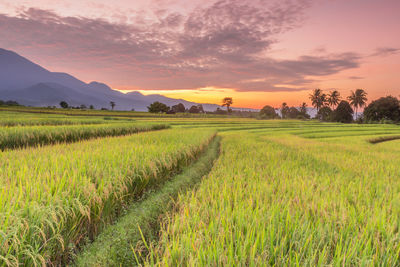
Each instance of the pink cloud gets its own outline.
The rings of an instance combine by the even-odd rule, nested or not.
[[[293,60],[278,60],[267,56],[272,44],[276,42],[276,35],[301,25],[305,11],[310,5],[310,1],[302,0],[285,1],[267,5],[268,1],[263,0],[255,1],[221,0],[205,7],[182,14],[173,10],[156,10],[151,20],[137,16],[134,24],[115,23],[102,19],[61,16],[51,11],[31,8],[23,11],[17,16],[0,15],[0,46],[17,51],[22,50],[39,55],[46,60],[56,60],[78,68],[98,70],[100,80],[104,77],[106,82],[111,79],[118,84],[126,84],[145,89],[192,89],[204,87],[234,88],[239,91],[282,91],[301,90],[313,83],[311,76],[321,76],[334,74],[344,70],[358,67],[361,56],[355,53],[344,53],[334,54],[320,53],[316,56],[305,55]],[[297,89],[278,85],[298,85]]]

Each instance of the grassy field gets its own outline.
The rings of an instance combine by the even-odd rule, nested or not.
[[[75,135],[76,139],[32,143],[46,146],[0,151],[0,261],[7,266],[31,265],[130,266],[134,265],[183,266],[400,266],[400,173],[398,169],[400,162],[400,127],[396,125],[369,125],[326,123],[314,121],[280,120],[268,121],[228,117],[207,117],[185,118],[174,116],[154,117],[129,115],[131,122],[125,121],[123,116],[110,116],[110,112],[93,112],[92,116],[69,116],[65,113],[52,114],[28,113],[30,112],[0,111],[0,134],[0,143],[7,141],[8,136],[29,136],[23,140],[31,140],[52,130],[62,136]],[[127,125],[145,130],[154,130],[153,125],[172,127],[164,130],[134,134],[138,131],[113,134],[93,134],[85,138],[85,129],[125,129]]]

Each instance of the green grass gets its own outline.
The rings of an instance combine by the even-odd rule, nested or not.
[[[0,153],[0,245],[0,260],[7,265],[30,265],[59,264],[68,262],[79,246],[95,237],[104,226],[114,221],[120,214],[124,205],[141,195],[145,190],[163,181],[193,160],[208,144],[214,135],[214,131],[183,130],[179,129],[145,133],[123,137],[106,138],[65,145],[57,145],[25,150],[7,151]]]
[[[130,266],[140,264],[139,260],[146,251],[146,247],[142,240],[155,240],[157,237],[157,232],[159,228],[158,219],[160,214],[164,213],[172,207],[172,200],[179,192],[183,192],[189,187],[194,185],[205,175],[210,171],[214,161],[218,157],[219,144],[219,136],[210,145],[205,153],[194,163],[188,167],[180,174],[174,177],[151,192],[149,192],[143,201],[133,204],[122,218],[114,225],[108,227],[98,237],[95,242],[86,247],[78,257],[75,262],[75,266]],[[132,255],[132,250],[134,250],[137,256]]]
[[[283,130],[279,132],[260,131],[256,133],[240,132],[223,133],[220,157],[210,174],[205,178],[196,191],[181,195],[177,204],[178,211],[170,215],[163,225],[160,240],[152,245],[151,252],[147,259],[147,265],[172,266],[263,266],[267,265],[288,266],[398,266],[400,249],[400,174],[398,170],[399,163],[400,143],[390,142],[375,146],[368,143],[363,137],[347,136],[330,139],[306,139],[289,134]]]
[[[142,123],[114,123],[112,124],[84,125],[50,126],[36,126],[14,127],[10,127],[0,128],[0,150],[22,148],[32,146],[40,146],[59,143],[68,143],[95,138],[111,136],[121,136],[141,132],[165,129],[169,127],[167,124]]]

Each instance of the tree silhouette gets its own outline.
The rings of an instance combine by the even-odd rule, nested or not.
[[[348,123],[352,122],[353,118],[353,111],[350,105],[347,101],[341,101],[332,115],[332,120],[336,122]]]
[[[393,121],[398,122],[400,121],[400,101],[396,97],[390,96],[386,96],[373,101],[365,108],[364,113],[364,117],[365,121],[370,122],[377,122],[383,120],[389,120]]]
[[[230,107],[233,103],[233,99],[230,97],[225,97],[222,102],[223,102],[222,106],[226,106],[227,107],[227,111],[230,112],[230,110],[231,112]]]
[[[61,107],[65,109],[69,107],[68,103],[65,101],[61,101],[59,104]]]
[[[312,94],[309,95],[309,97],[311,101],[313,106],[317,109],[317,114],[320,109],[320,108],[324,106],[326,102],[326,94],[323,93],[321,89],[315,89]]]
[[[113,111],[114,109],[114,108],[116,105],[117,104],[113,101],[110,101],[110,105],[112,109]]]
[[[281,115],[283,119],[288,117],[288,112],[289,114],[290,109],[286,102],[285,102],[283,103],[282,104],[280,109],[281,111]]]
[[[260,111],[260,117],[264,119],[274,119],[279,117],[276,113],[274,108],[268,105],[265,105]]]
[[[337,106],[340,102],[341,98],[340,93],[336,90],[331,91],[328,95],[327,101],[330,107],[333,108]]]
[[[190,113],[199,113],[199,111],[198,106],[194,105],[190,107],[189,112]]]
[[[307,114],[307,105],[304,101],[300,106],[300,113],[304,115]]]
[[[185,110],[185,106],[181,103],[180,103],[176,105],[173,105],[171,108],[174,112],[179,113],[184,113],[186,109]]]
[[[169,111],[169,107],[163,103],[157,101],[155,102],[154,102],[147,107],[149,112],[154,113],[168,112]]]
[[[363,89],[358,89],[354,92],[355,91],[351,91],[351,95],[348,97],[351,107],[352,105],[355,110],[355,119],[357,119],[358,112],[358,108],[361,108],[365,106],[366,105],[367,97],[366,98],[367,94]]]

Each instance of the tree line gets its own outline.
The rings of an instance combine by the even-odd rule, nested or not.
[[[349,96],[344,100],[338,91],[334,90],[328,93],[324,93],[321,89],[315,89],[309,96],[312,105],[317,111],[315,118],[324,121],[348,123],[355,121],[359,123],[396,123],[400,122],[400,100],[393,96],[386,96],[373,101],[367,106],[367,92],[362,89],[358,89],[351,91]],[[279,109],[280,115],[276,113],[276,109],[268,105],[262,108],[258,116],[262,119],[273,119],[277,118],[288,119],[308,119],[311,117],[307,112],[307,104],[303,103],[298,107],[290,107],[284,102]],[[361,115],[359,112],[364,107],[364,111]]]

